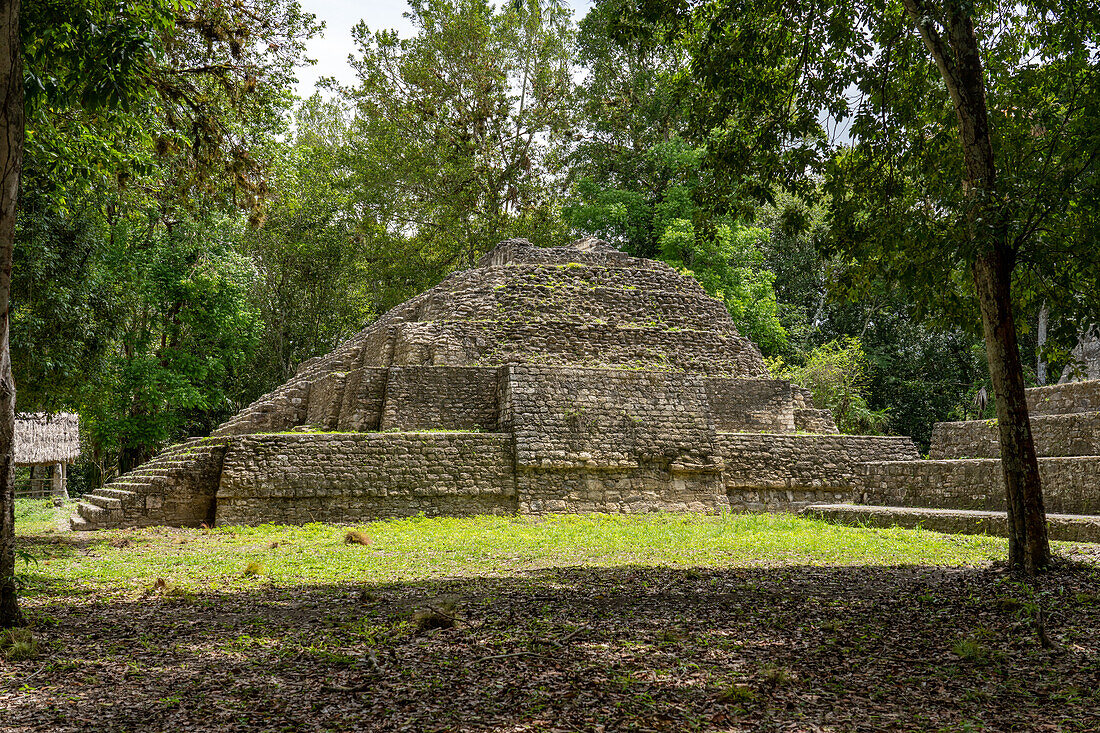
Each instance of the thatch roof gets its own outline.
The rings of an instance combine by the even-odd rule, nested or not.
[[[17,415],[15,430],[15,463],[24,465],[39,464],[72,463],[80,455],[79,422],[77,414],[65,413],[53,414],[35,413]]]

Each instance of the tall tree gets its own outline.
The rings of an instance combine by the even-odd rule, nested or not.
[[[407,17],[418,33],[402,39],[393,31],[373,31],[361,22],[353,31],[360,53],[352,62],[359,83],[341,91],[355,113],[356,148],[348,151],[353,184],[361,192],[360,220],[367,247],[382,246],[379,259],[398,264],[394,279],[437,278],[457,267],[470,266],[493,244],[509,236],[527,236],[544,243],[567,238],[557,216],[572,122],[571,44],[573,32],[569,13],[560,0],[535,0],[495,7],[486,0],[412,0]]]
[[[651,37],[656,28],[647,28],[648,34],[625,37],[613,29],[631,7],[630,0],[616,0],[597,4],[580,23],[578,58],[586,72],[578,93],[583,111],[582,138],[572,156],[574,187],[562,211],[567,221],[580,231],[607,239],[633,255],[658,259],[695,276],[709,294],[724,301],[739,329],[771,357],[788,347],[787,334],[778,319],[773,274],[765,267],[761,244],[768,232],[742,224],[729,200],[716,199],[707,193],[714,176],[701,164],[706,147],[685,138],[688,125],[682,80],[688,61],[680,50],[661,44]]]
[[[23,618],[17,603],[15,582],[14,527],[14,464],[15,384],[12,375],[9,336],[9,305],[15,226],[24,139],[23,74],[20,32],[20,0],[0,0],[0,141],[0,271],[0,628],[23,625]]]
[[[726,186],[747,196],[768,198],[778,184],[813,194],[822,181],[829,200],[832,248],[847,259],[846,283],[855,288],[873,278],[890,277],[927,311],[938,309],[967,323],[978,312],[995,392],[1010,531],[1010,564],[1033,573],[1050,561],[1037,463],[1027,410],[1014,309],[1037,281],[1048,289],[1051,303],[1082,305],[1063,288],[1072,269],[1078,284],[1096,282],[1093,234],[1096,230],[1100,127],[1097,123],[1100,76],[1095,48],[1100,36],[1098,13],[1083,3],[934,0],[807,2],[717,0],[697,3],[643,3],[642,13],[675,19],[698,92],[693,108],[694,124]]]
[[[14,585],[12,461],[14,414],[14,389],[8,340],[10,281],[25,125],[33,125],[35,146],[49,139],[55,143],[47,178],[54,178],[55,203],[64,208],[72,171],[109,171],[116,186],[147,172],[150,160],[132,159],[124,149],[156,150],[161,177],[156,185],[144,180],[158,222],[167,226],[199,194],[251,209],[256,218],[265,192],[262,165],[251,154],[257,131],[276,132],[282,118],[276,100],[287,100],[294,66],[302,54],[304,39],[317,30],[312,17],[302,13],[296,0],[148,0],[120,3],[103,0],[42,0],[20,10],[19,2],[3,4],[0,19],[9,43],[1,71],[7,82],[3,132],[9,164],[4,170],[4,198],[0,205],[0,386],[0,516],[9,518],[0,524],[0,627],[20,623]],[[119,120],[131,135],[124,140],[114,133]],[[21,94],[26,82],[26,106]]]
[[[254,395],[262,394],[290,378],[301,361],[328,351],[361,328],[383,307],[390,294],[378,286],[377,269],[372,264],[359,221],[357,188],[348,185],[346,159],[353,142],[349,113],[339,101],[324,101],[317,95],[301,103],[296,112],[293,136],[276,144],[270,156],[277,160],[271,178],[272,193],[264,226],[248,233],[242,240],[243,250],[252,261],[258,275],[252,298],[263,324],[263,351],[257,353],[251,370]]]

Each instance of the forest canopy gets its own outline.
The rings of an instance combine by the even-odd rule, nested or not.
[[[988,391],[989,378],[973,286],[936,248],[958,222],[941,215],[957,190],[957,172],[928,168],[951,137],[951,108],[930,101],[939,82],[933,63],[918,60],[903,16],[887,13],[871,24],[871,7],[806,5],[804,21],[822,28],[796,56],[768,57],[792,39],[775,37],[784,4],[671,3],[600,0],[580,19],[557,0],[411,0],[407,13],[413,34],[372,27],[369,13],[354,30],[353,81],[296,99],[293,79],[320,24],[293,0],[243,0],[87,5],[58,2],[29,4],[25,20],[27,140],[12,283],[12,355],[20,411],[79,411],[86,456],[73,481],[91,487],[186,436],[202,434],[392,307],[472,263],[497,242],[514,236],[553,246],[595,234],[635,256],[657,259],[694,276],[770,359],[775,373],[803,382],[848,431],[906,433],[926,447],[933,421],[992,416],[977,394]],[[1085,50],[1096,20],[1088,9],[1054,23],[1037,4],[982,25],[997,145],[1016,162],[1012,179],[1013,221],[1032,228],[1015,277],[1018,332],[1027,383],[1059,374],[1080,331],[1096,318],[1096,271],[1059,251],[1095,240],[1096,148],[1064,145],[1065,139],[1093,140],[1100,116],[1095,53]],[[92,51],[137,60],[127,77],[96,77]],[[861,42],[869,64],[858,71],[830,51]],[[1047,215],[1059,192],[1073,202],[1055,222]],[[810,69],[808,87],[786,83],[798,63]],[[1037,335],[1041,312],[1051,327],[1045,342]],[[1043,56],[1052,43],[1067,53]]]

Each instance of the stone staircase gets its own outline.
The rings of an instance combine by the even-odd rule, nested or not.
[[[820,504],[804,508],[803,513],[831,521],[878,526],[920,527],[949,533],[1008,534],[1004,487],[999,455],[999,435],[996,420],[938,423],[934,428],[929,460],[877,461],[864,464],[861,476],[856,476],[856,504]],[[1067,541],[1100,542],[1100,379],[1026,390],[1051,539]]]
[[[124,526],[143,526],[167,524],[177,526],[197,526],[203,523],[213,524],[214,499],[228,440],[221,438],[192,438],[165,450],[136,469],[115,479],[96,491],[84,495],[70,521],[70,528],[75,531]]]

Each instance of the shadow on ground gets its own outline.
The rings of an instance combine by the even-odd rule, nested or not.
[[[1038,595],[1004,573],[989,570],[859,567],[704,570],[630,567],[609,569],[553,569],[511,576],[378,585],[267,586],[249,592],[183,591],[167,586],[124,601],[70,596],[64,587],[46,587],[27,608],[45,651],[38,659],[0,665],[0,720],[5,731],[303,730],[310,731],[828,731],[1100,730],[1100,583],[1095,568],[1068,567],[1047,576]],[[1054,649],[1042,649],[1035,632],[1036,603],[1043,608]]]

